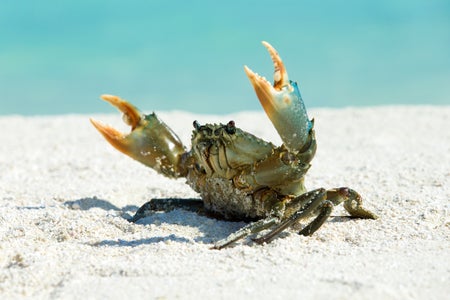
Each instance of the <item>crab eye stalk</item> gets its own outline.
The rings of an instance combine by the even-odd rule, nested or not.
[[[236,131],[235,122],[232,120],[227,123],[226,128],[227,133],[232,134],[234,134]]]
[[[196,120],[193,122],[193,125],[194,129],[199,130],[201,126],[199,122]]]

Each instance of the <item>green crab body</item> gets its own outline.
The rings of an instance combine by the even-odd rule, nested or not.
[[[251,167],[255,162],[263,160],[270,156],[273,150],[273,145],[262,140],[235,127],[234,122],[230,121],[227,125],[206,124],[202,126],[194,122],[195,129],[192,138],[192,150],[187,154],[193,167],[188,170],[187,182],[202,198],[206,210],[217,214],[226,219],[253,219],[265,217],[264,205],[254,197],[252,192],[260,187],[244,187],[238,183],[241,174],[249,172]]]
[[[303,177],[309,165],[304,169],[299,166],[294,167],[287,162],[282,161],[288,152],[284,152],[272,144],[256,137],[251,134],[236,128],[234,122],[230,121],[227,125],[206,124],[202,126],[194,122],[195,129],[192,138],[192,150],[186,155],[191,161],[187,176],[187,183],[200,194],[205,206],[206,210],[213,212],[227,219],[236,219],[247,220],[267,217],[272,211],[272,205],[276,204],[284,196],[302,194],[305,190],[303,183]]]
[[[315,217],[299,233],[305,235],[311,235],[326,221],[335,205],[343,202],[345,208],[352,216],[376,219],[376,215],[363,208],[361,195],[349,188],[319,189],[308,192],[304,185],[304,178],[316,151],[316,141],[314,133],[314,122],[308,118],[306,109],[296,83],[289,80],[284,64],[275,49],[266,42],[262,42],[268,50],[274,64],[274,85],[245,66],[245,71],[267,115],[284,143],[278,147],[236,127],[234,120],[224,124],[209,124],[201,125],[195,120],[191,143],[191,150],[187,151],[175,133],[153,113],[149,115],[144,115],[130,103],[116,96],[102,95],[103,99],[115,106],[124,114],[124,121],[131,126],[131,133],[124,134],[95,120],[90,120],[108,142],[120,151],[164,175],[172,178],[185,177],[188,183],[202,198],[198,201],[176,200],[172,199],[165,204],[152,200],[142,206],[131,220],[135,222],[155,210],[167,210],[176,207],[185,208],[192,205],[214,215],[227,219],[251,221],[248,225],[215,244],[214,248],[221,249],[248,235],[269,229],[268,233],[253,240],[259,243],[269,243],[283,230],[305,219]]]

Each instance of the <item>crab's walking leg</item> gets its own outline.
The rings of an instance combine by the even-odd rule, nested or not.
[[[154,198],[147,202],[139,208],[133,217],[127,220],[130,222],[136,223],[137,221],[150,215],[156,211],[161,211],[168,212],[175,209],[181,209],[189,211],[197,212],[201,212],[204,207],[203,201],[200,199],[191,199],[169,198]]]
[[[329,190],[319,189],[303,194],[293,199],[285,209],[293,209],[297,210],[267,234],[254,240],[256,243],[268,243],[278,236],[282,231],[303,219],[309,217],[314,214],[318,214],[315,219],[301,230],[299,234],[307,236],[311,235],[320,228],[321,225],[327,220],[335,206],[343,202],[346,209],[353,217],[375,219],[379,218],[375,214],[367,210],[362,207],[362,198],[358,193],[351,189],[344,187]],[[289,215],[289,210],[286,214]]]
[[[264,219],[251,223],[247,225],[235,232],[231,234],[227,237],[217,242],[211,249],[220,249],[224,248],[237,241],[251,234],[256,233],[271,227],[279,222],[281,220],[277,217],[269,217]]]
[[[344,197],[344,207],[350,214],[350,215],[358,218],[371,219],[378,219],[378,216],[370,211],[362,207],[362,197],[355,191],[349,188],[340,188],[338,189],[330,190],[329,193],[337,193],[337,198],[339,198],[339,190],[343,190],[344,194],[347,194]]]
[[[344,208],[349,212],[351,216],[359,218],[370,219],[377,219],[378,216],[366,209],[362,207],[362,197],[355,191],[349,188],[345,187],[338,188],[327,190],[326,197],[328,202],[324,203],[320,212],[318,216],[309,224],[302,229],[299,233],[300,234],[307,236],[311,235],[320,228],[320,226],[324,223],[331,213],[333,206],[336,206],[343,202],[344,202]]]
[[[322,204],[320,208],[320,211],[317,217],[300,231],[299,234],[306,236],[310,236],[311,235],[320,228],[323,224],[329,217],[333,209],[333,205],[331,201],[327,200],[325,200]]]
[[[326,200],[326,189],[318,189],[303,194],[293,199],[286,208],[286,214],[291,216],[287,218],[268,233],[260,238],[254,239],[255,242],[259,244],[271,242],[274,239],[283,231],[289,227],[293,225],[302,219],[310,216],[318,209],[326,208],[330,207],[330,201]],[[320,227],[329,215],[330,211],[320,224],[318,226]],[[319,218],[321,215],[319,213]]]

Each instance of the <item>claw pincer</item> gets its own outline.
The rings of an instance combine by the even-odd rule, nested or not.
[[[143,114],[131,104],[117,96],[107,95],[102,95],[101,98],[117,108],[123,113],[123,119],[126,124],[130,126],[132,130],[130,134],[124,134],[107,125],[102,124],[98,121],[91,119],[91,122],[95,127],[111,145],[121,152],[169,177],[176,177],[185,176],[186,171],[180,163],[183,154],[185,150],[178,136],[162,121],[154,113],[147,115]]]
[[[227,219],[253,221],[215,244],[213,248],[221,249],[251,234],[257,234],[266,229],[270,232],[252,240],[258,243],[269,243],[286,229],[303,220],[312,218],[298,234],[311,235],[328,219],[334,206],[342,203],[350,215],[361,218],[377,219],[377,216],[362,206],[362,197],[354,190],[346,187],[308,191],[304,184],[304,178],[316,151],[316,142],[314,132],[314,121],[309,119],[297,84],[289,79],[285,66],[277,52],[269,43],[263,42],[271,57],[274,67],[274,83],[270,83],[263,77],[244,66],[245,71],[266,113],[283,141],[282,145],[278,147],[236,127],[234,120],[224,124],[201,124],[195,121],[191,142],[191,149],[187,151],[176,134],[153,113],[147,115],[142,113],[131,104],[117,96],[103,95],[102,99],[119,109],[123,114],[123,121],[132,128],[129,134],[122,133],[109,126],[91,119],[93,125],[111,145],[123,153],[164,175],[171,178],[185,177],[189,185],[201,196],[201,200],[169,199],[165,201],[152,200],[141,207],[130,221],[135,222],[156,210],[184,209],[188,206],[198,209],[201,205],[206,212]]]
[[[309,134],[312,128],[312,123],[308,118],[306,109],[298,88],[297,83],[289,80],[285,66],[277,52],[268,42],[262,42],[267,49],[272,59],[274,66],[274,84],[272,85],[263,77],[254,72],[246,66],[244,68],[247,75],[254,88],[257,95],[267,115],[273,124],[280,136],[285,146],[290,150],[294,152],[300,151],[308,142]]]

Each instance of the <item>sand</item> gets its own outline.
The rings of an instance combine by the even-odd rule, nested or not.
[[[228,222],[212,219],[182,210],[155,214],[146,218],[139,224],[131,224],[124,219],[149,199],[169,197],[192,198],[198,196],[181,180],[169,180],[119,153],[107,144],[91,125],[86,115],[35,117],[3,116],[0,121],[0,299],[32,298],[97,299],[145,298],[150,299],[274,299],[447,299],[450,294],[450,106],[394,107],[332,109],[310,109],[309,116],[315,118],[318,150],[306,180],[308,188],[350,186],[364,195],[365,206],[379,215],[380,220],[360,220],[347,218],[343,207],[337,207],[322,228],[312,237],[299,236],[291,230],[270,244],[259,246],[246,240],[221,251],[209,249],[213,243],[243,226],[244,222]],[[281,142],[263,112],[244,112],[228,116],[195,115],[184,112],[165,112],[159,114],[188,146],[193,119],[198,119],[200,123],[236,121],[237,126],[276,143]],[[120,128],[125,128],[117,114],[93,116]]]

